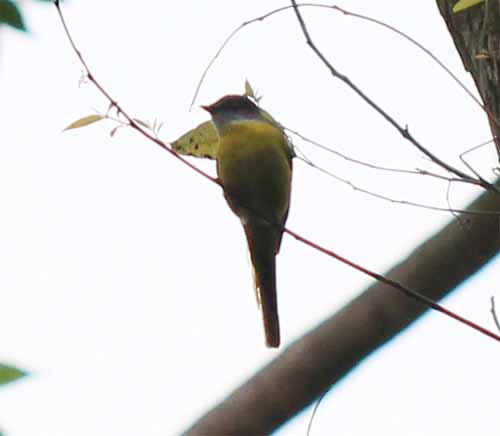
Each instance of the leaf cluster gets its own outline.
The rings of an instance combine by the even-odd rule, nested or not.
[[[6,25],[15,29],[25,32],[28,30],[26,26],[20,9],[17,3],[11,0],[0,0],[0,25]],[[47,3],[53,0],[37,0]]]

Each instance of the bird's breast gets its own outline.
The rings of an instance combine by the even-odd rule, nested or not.
[[[281,222],[286,215],[289,206],[291,177],[291,162],[286,139],[279,129],[267,123],[258,121],[233,122],[221,133],[217,161],[218,176],[224,187],[227,199],[232,209],[243,219],[249,210],[253,210],[269,219]]]

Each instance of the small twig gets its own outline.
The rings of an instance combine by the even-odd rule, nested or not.
[[[459,157],[463,164],[480,179],[482,180],[483,179],[481,175],[473,169],[473,167],[465,160],[464,156],[469,153],[476,150],[477,149],[487,145],[491,143],[494,143],[494,140],[488,140],[469,149],[463,152],[459,155]]]
[[[210,61],[203,72],[198,83],[189,108],[189,111],[191,111],[203,82],[211,67],[222,52],[226,46],[234,36],[234,35],[238,33],[240,29],[247,24],[244,23],[232,31],[230,35],[227,37],[211,60]]]
[[[416,172],[421,175],[428,176],[429,176],[449,182],[453,182],[470,183],[469,181],[456,177],[449,177],[429,171],[424,169],[416,168]]]
[[[285,6],[272,11],[269,13],[248,21],[244,22],[234,29],[224,41],[215,54],[211,59],[206,67],[203,72],[198,83],[190,105],[190,110],[191,110],[195,102],[200,89],[207,74],[211,67],[227,45],[238,32],[243,28],[254,22],[261,21],[268,17],[291,7]]]
[[[350,157],[339,152],[325,145],[311,139],[292,129],[285,127],[285,130],[305,141],[325,151],[341,158],[347,161],[369,168],[382,171],[413,175],[423,175],[432,177],[451,182],[471,183],[477,186],[477,182],[463,179],[458,177],[447,177],[427,170],[416,168],[418,169],[412,170],[402,169],[386,167],[373,164]]]
[[[422,175],[421,171],[392,168],[385,167],[373,164],[356,159],[348,156],[320,143],[309,138],[294,130],[284,126],[284,130],[298,137],[304,141],[321,149],[325,151],[341,158],[347,161],[369,168],[388,172],[392,172],[406,174],[415,174]]]
[[[500,331],[500,324],[496,311],[495,300],[493,296],[491,296],[491,308],[490,310],[492,314],[494,322],[498,331]]]
[[[314,418],[321,403],[329,391],[329,389],[328,389],[320,395],[314,406],[310,419],[308,423],[307,431],[306,436],[310,436],[311,434],[312,426]]]
[[[330,177],[350,187],[354,190],[368,195],[375,198],[390,202],[390,203],[411,206],[431,210],[452,213],[461,213],[471,215],[500,215],[500,212],[496,211],[473,211],[458,209],[454,209],[434,206],[403,200],[394,199],[390,197],[371,191],[359,187],[350,181],[334,174],[328,170],[315,164],[311,160],[297,155],[297,158],[312,167]]]
[[[461,216],[454,210],[453,209],[451,205],[451,190],[452,184],[450,181],[447,186],[446,193],[446,200],[449,210],[453,217],[457,219],[460,225],[463,226],[464,224]],[[498,216],[498,213],[494,213],[497,214]]]

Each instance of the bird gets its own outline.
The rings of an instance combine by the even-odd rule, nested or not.
[[[243,226],[247,241],[252,265],[257,299],[262,312],[266,343],[267,347],[276,348],[280,346],[280,329],[278,311],[276,285],[276,256],[279,252],[285,223],[287,219],[290,205],[293,151],[282,129],[266,112],[261,109],[248,97],[239,95],[226,95],[210,105],[201,107],[210,113],[219,138],[216,162],[218,179],[223,188],[225,198],[230,208],[239,218]]]

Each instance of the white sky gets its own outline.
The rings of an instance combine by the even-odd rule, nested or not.
[[[223,200],[220,190],[135,133],[122,130],[110,140],[111,122],[63,134],[61,130],[73,120],[108,106],[91,85],[78,86],[82,70],[66,39],[52,5],[28,1],[22,3],[31,35],[0,29],[0,360],[30,370],[34,375],[0,390],[0,427],[8,436],[175,435],[280,352],[265,349],[260,316],[256,306],[242,228]],[[192,112],[188,107],[203,69],[226,36],[240,23],[289,2],[180,1],[66,1],[63,8],[73,35],[97,78],[128,112],[143,119],[162,119],[164,140],[172,140],[208,117],[199,107],[227,93],[242,92],[246,77],[264,97],[261,104],[283,124],[354,157],[385,166],[434,168],[351,91],[330,76],[306,46],[292,11],[245,28],[230,44],[208,74]],[[498,434],[499,344],[438,314],[430,314],[363,363],[322,401],[311,434],[459,435]],[[304,10],[314,40],[333,63],[437,155],[458,166],[458,153],[490,138],[486,119],[476,105],[423,53],[388,31],[329,10]],[[381,273],[450,219],[450,214],[391,204],[357,192],[296,161],[289,228]],[[342,306],[372,281],[286,236],[278,260],[278,288],[282,334],[285,346]],[[428,47],[473,90],[434,2],[352,1],[338,5],[391,23]],[[446,184],[421,177],[385,174],[350,164],[301,143],[297,144],[313,161],[357,185],[395,198],[446,207]],[[497,294],[498,264],[496,260],[444,302],[446,306],[492,329],[489,296]],[[492,147],[479,150],[472,159],[486,177],[497,162]],[[305,435],[310,409],[276,432],[281,435]],[[453,185],[450,196],[452,206],[461,207],[478,194],[478,190]],[[213,162],[192,160],[214,174]]]

